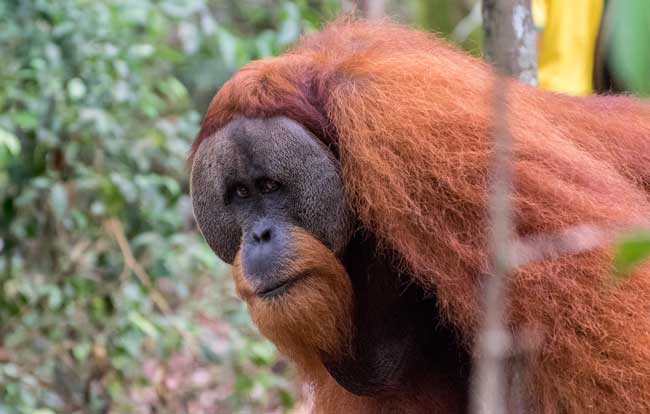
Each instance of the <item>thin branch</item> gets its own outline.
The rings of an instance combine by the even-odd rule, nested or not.
[[[549,233],[540,235],[517,239],[513,241],[512,250],[513,267],[525,266],[530,263],[537,262],[544,260],[553,259],[566,254],[573,255],[588,251],[601,246],[613,239],[615,235],[620,232],[611,230],[609,232],[597,226],[584,224],[586,225],[576,225],[555,233]]]
[[[490,270],[485,284],[484,311],[484,319],[477,337],[475,367],[473,386],[472,414],[498,414],[505,413],[506,401],[506,386],[505,363],[511,348],[512,339],[506,329],[505,320],[507,305],[507,280],[512,270],[511,248],[512,234],[512,226],[510,197],[512,184],[512,168],[511,164],[512,138],[508,127],[506,115],[507,111],[506,100],[507,79],[500,74],[495,81],[493,96],[494,144],[493,174],[489,201],[490,227],[489,249],[491,254]]]
[[[454,28],[450,36],[456,43],[464,43],[474,30],[481,25],[482,21],[481,6],[481,2],[477,1],[472,7],[470,12],[462,19],[458,23]]]
[[[108,232],[113,235],[119,247],[124,260],[124,270],[122,276],[127,275],[129,271],[133,272],[142,284],[150,291],[150,295],[153,301],[163,314],[170,314],[171,308],[163,296],[155,287],[151,279],[145,270],[135,258],[133,254],[125,234],[122,224],[119,220],[113,218],[106,221],[104,225]]]
[[[505,76],[512,76],[530,84],[536,84],[536,34],[533,27],[530,9],[530,0],[483,0],[482,5],[484,36],[484,58],[494,65],[497,75],[494,82],[492,104],[494,154],[489,199],[489,232],[488,249],[490,253],[490,267],[484,283],[483,321],[477,333],[472,388],[471,413],[476,414],[503,414],[509,406],[517,409],[525,406],[523,391],[518,384],[511,383],[511,379],[522,380],[527,373],[525,369],[525,355],[517,356],[521,364],[516,364],[511,354],[517,348],[507,328],[508,290],[508,281],[514,265],[512,210],[510,197],[512,192],[512,139],[507,120],[507,90],[510,82]]]

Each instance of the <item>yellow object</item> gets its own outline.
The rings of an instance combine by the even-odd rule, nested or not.
[[[585,95],[591,93],[593,89],[592,80],[596,45],[603,8],[604,0],[532,0],[532,11],[534,23],[540,32],[538,40],[538,77],[539,85],[544,88],[576,95]]]

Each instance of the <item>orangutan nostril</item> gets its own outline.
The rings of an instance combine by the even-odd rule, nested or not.
[[[255,242],[259,243],[263,243],[268,242],[271,240],[272,236],[272,232],[271,228],[265,228],[260,231],[256,232],[253,232],[252,237]]]

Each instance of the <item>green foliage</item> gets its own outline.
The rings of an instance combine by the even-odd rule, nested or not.
[[[638,231],[622,236],[616,246],[614,262],[616,273],[619,277],[623,277],[627,275],[642,261],[650,256],[650,232],[646,231]]]
[[[407,10],[412,13],[411,18],[416,25],[425,30],[434,32],[441,36],[459,44],[463,49],[476,56],[480,56],[482,52],[482,39],[483,33],[480,18],[473,13],[474,6],[479,6],[475,0],[468,1],[450,0],[410,0],[406,2],[391,2],[399,4],[408,4]],[[480,11],[480,6],[476,11]]]
[[[610,6],[611,40],[611,48],[616,76],[635,93],[646,96],[650,96],[650,49],[648,45],[650,38],[650,2],[646,0],[628,0],[624,1],[613,1]]]
[[[319,25],[318,16],[335,11],[334,2],[281,1],[127,0],[5,0],[0,3],[0,48],[3,60],[0,77],[0,413],[147,412],[152,405],[161,413],[188,412],[191,406],[209,401],[210,411],[259,412],[292,405],[292,391],[274,348],[255,334],[242,304],[235,299],[226,267],[215,258],[194,228],[188,194],[186,156],[202,111],[217,87],[238,67],[252,59],[278,53],[302,33]]]

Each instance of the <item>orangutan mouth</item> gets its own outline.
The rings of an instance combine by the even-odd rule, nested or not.
[[[264,299],[270,299],[279,297],[285,295],[293,287],[308,275],[301,273],[299,275],[267,285],[262,287],[256,291],[257,296]]]

